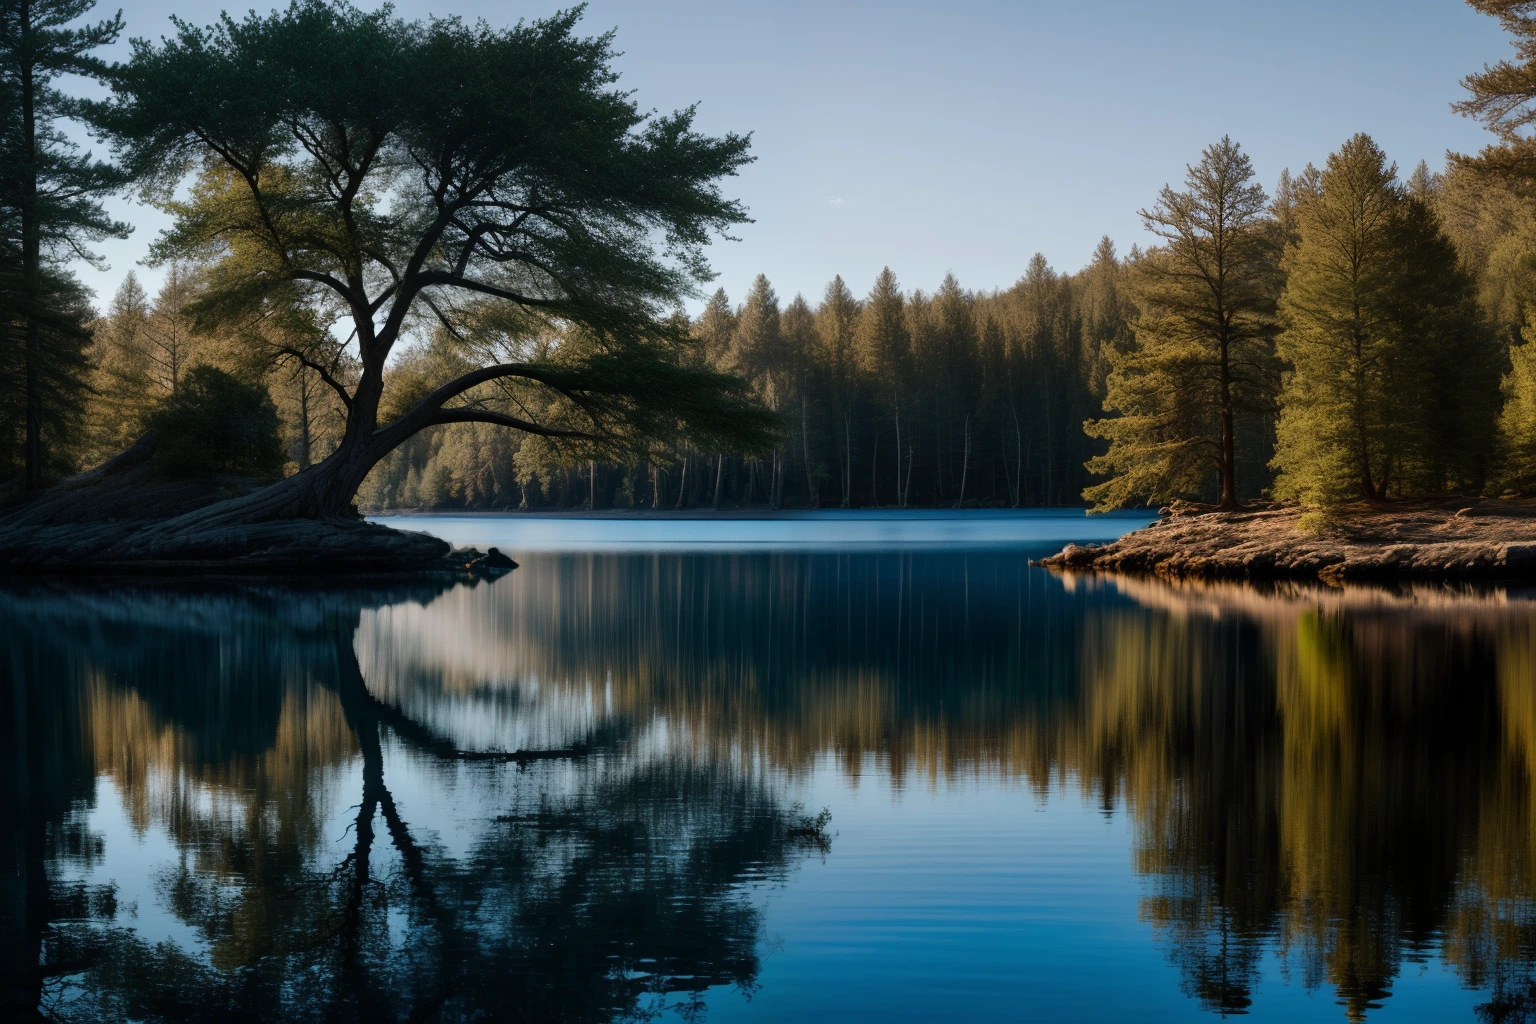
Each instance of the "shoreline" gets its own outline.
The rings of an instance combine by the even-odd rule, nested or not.
[[[342,579],[359,582],[411,579],[494,579],[517,567],[514,561],[497,550],[455,546],[429,534],[360,521],[281,520],[272,522],[165,533],[157,521],[34,525],[0,530],[0,577],[149,577]]]
[[[1072,545],[1036,563],[1053,571],[1195,580],[1318,580],[1323,581],[1499,580],[1520,581],[1536,579],[1536,501],[1458,500],[1351,506],[1316,528],[1302,521],[1306,513],[1300,508],[1170,515],[1103,545]]]
[[[577,520],[654,521],[789,521],[845,518],[849,519],[890,517],[894,512],[913,519],[1024,518],[1053,516],[1087,516],[1086,506],[977,507],[951,508],[930,506],[916,507],[880,506],[856,508],[825,507],[817,508],[769,509],[761,506],[724,509],[526,509],[453,509],[439,510],[417,509],[365,509],[361,512],[367,520],[422,518],[571,519]],[[1148,513],[1125,511],[1106,515],[1145,518]]]

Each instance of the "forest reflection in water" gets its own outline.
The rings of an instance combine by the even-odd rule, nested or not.
[[[1515,591],[1267,589],[1052,579],[1015,552],[537,554],[497,584],[419,591],[34,587],[0,594],[4,707],[15,709],[3,745],[0,936],[6,1003],[67,1019],[267,1019],[610,1019],[702,1013],[716,990],[752,993],[763,982],[765,887],[792,886],[804,858],[839,856],[792,805],[796,780],[821,769],[883,774],[895,788],[1003,778],[1051,800],[1065,787],[1104,814],[1127,816],[1144,926],[1171,965],[1162,983],[1182,987],[1190,1013],[1262,1011],[1266,969],[1328,997],[1314,1008],[1324,1019],[1366,1019],[1416,965],[1439,960],[1472,989],[1484,1020],[1530,1019],[1536,921],[1536,603]],[[126,832],[164,834],[167,855],[154,864],[111,860]],[[917,961],[898,973],[912,989],[931,981]],[[1055,983],[1018,965],[1020,990]],[[521,764],[487,755],[527,751]]]

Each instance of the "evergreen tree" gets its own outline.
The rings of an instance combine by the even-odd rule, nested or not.
[[[1454,162],[1448,167],[1430,201],[1447,235],[1452,239],[1463,263],[1476,280],[1479,303],[1503,347],[1519,344],[1527,321],[1536,308],[1536,206],[1526,197],[1518,180],[1492,175]]]
[[[1138,307],[1134,347],[1115,361],[1104,406],[1120,415],[1087,424],[1088,433],[1109,441],[1108,452],[1089,461],[1089,470],[1111,477],[1083,492],[1100,509],[1202,495],[1213,475],[1218,483],[1218,507],[1232,509],[1238,503],[1236,423],[1240,412],[1273,402],[1276,370],[1272,354],[1273,300],[1278,285],[1273,237],[1264,228],[1266,195],[1253,181],[1251,161],[1229,137],[1206,149],[1199,163],[1189,168],[1184,193],[1165,186],[1154,209],[1141,212],[1147,227],[1164,241],[1134,265]]]
[[[858,326],[856,341],[860,362],[872,384],[877,406],[892,425],[894,441],[891,458],[895,469],[894,503],[905,508],[909,492],[911,460],[910,449],[903,446],[903,414],[910,382],[911,343],[906,320],[906,300],[890,267],[885,267],[878,276],[865,304]],[[871,447],[871,503],[878,505],[880,500],[878,444],[878,429]]]
[[[722,287],[714,292],[693,328],[693,335],[701,344],[705,361],[710,365],[723,369],[728,366],[732,342],[738,323],[738,317]]]
[[[155,395],[151,381],[146,331],[150,310],[148,298],[134,273],[129,272],[113,298],[105,315],[94,326],[91,351],[93,399],[89,407],[87,461],[92,464],[104,461],[124,449],[140,435],[144,417]]]
[[[0,202],[8,232],[7,274],[0,275],[0,300],[9,329],[4,343],[20,352],[2,364],[9,371],[0,386],[20,393],[21,422],[25,488],[31,491],[42,484],[49,455],[62,464],[71,440],[63,428],[79,421],[78,408],[87,369],[82,353],[89,342],[83,296],[63,267],[67,260],[87,253],[87,245],[104,237],[126,235],[128,228],[107,218],[98,199],[125,184],[121,171],[79,152],[62,132],[59,121],[69,117],[76,102],[56,88],[57,79],[68,74],[104,80],[108,69],[92,52],[115,41],[122,29],[121,15],[93,25],[70,26],[94,7],[94,0],[0,0],[0,73],[6,108],[0,167]]]
[[[1470,95],[1452,106],[1455,111],[1482,122],[1499,139],[1476,156],[1454,155],[1453,163],[1501,179],[1530,183],[1536,175],[1531,158],[1536,155],[1536,138],[1531,137],[1531,129],[1536,126],[1536,40],[1536,24],[1530,0],[1467,0],[1469,5],[1480,12],[1497,18],[1511,38],[1518,59],[1498,61],[1463,79],[1463,85]]]
[[[1463,426],[1470,402],[1494,406],[1484,389],[1495,365],[1477,317],[1472,283],[1460,269],[1455,251],[1424,203],[1406,194],[1381,150],[1364,134],[1355,136],[1327,160],[1319,193],[1300,204],[1299,242],[1286,252],[1287,285],[1280,304],[1285,326],[1279,349],[1291,366],[1281,398],[1275,466],[1277,495],[1325,507],[1355,496],[1378,501],[1398,492],[1440,492],[1453,465],[1462,473],[1476,456],[1474,435],[1492,433]]]
[[[733,368],[752,383],[760,401],[774,413],[782,413],[788,408],[790,393],[778,298],[766,276],[759,273],[738,316],[737,330],[733,340],[731,361]],[[767,500],[771,507],[778,507],[781,499],[784,470],[784,448],[781,442],[772,451],[767,484]],[[749,495],[756,495],[755,462],[748,490]]]
[[[979,345],[972,298],[962,290],[953,274],[947,274],[934,298],[931,311],[935,344],[933,376],[936,394],[935,500],[943,502],[952,486],[955,490],[957,506],[963,505],[970,482],[979,396],[978,381]]]
[[[183,264],[173,263],[141,327],[142,348],[147,361],[150,386],[162,397],[176,395],[182,377],[194,361],[200,341],[191,310],[197,295],[194,279]]]
[[[781,322],[781,333],[788,400],[786,407],[793,421],[792,434],[793,448],[802,464],[808,502],[811,507],[820,507],[819,482],[825,471],[813,454],[813,424],[815,396],[819,382],[816,378],[817,333],[814,314],[802,296],[797,294],[794,300],[784,309]]]
[[[816,328],[820,349],[819,358],[828,387],[834,421],[833,433],[837,440],[837,459],[842,508],[852,505],[854,449],[854,415],[859,393],[860,378],[856,337],[860,305],[839,274],[828,285],[816,314]]]
[[[1105,234],[1097,245],[1090,265],[1084,272],[1082,308],[1087,386],[1095,401],[1101,404],[1107,392],[1107,380],[1113,358],[1129,349],[1133,341],[1129,325],[1134,315],[1133,306],[1125,284],[1124,273],[1112,240]]]
[[[724,288],[715,291],[693,328],[693,336],[701,343],[703,356],[708,366],[722,372],[729,372],[732,343],[738,324],[738,319]],[[721,499],[726,459],[725,452],[716,452],[714,456],[715,463],[711,507],[718,509]]]
[[[1536,343],[1536,325],[1527,326],[1528,338],[1524,344],[1514,347],[1510,353],[1510,370],[1502,382],[1503,404],[1499,419],[1497,442],[1499,463],[1498,490],[1525,496],[1536,493]]]

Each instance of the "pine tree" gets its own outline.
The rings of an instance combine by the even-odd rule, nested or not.
[[[1273,236],[1264,229],[1265,193],[1253,180],[1251,161],[1228,137],[1205,150],[1199,163],[1189,168],[1184,193],[1165,186],[1154,209],[1141,212],[1146,225],[1164,241],[1133,265],[1139,309],[1133,348],[1115,361],[1104,406],[1120,415],[1087,423],[1088,434],[1108,440],[1108,452],[1089,461],[1089,470],[1111,478],[1083,491],[1098,509],[1202,495],[1214,476],[1222,509],[1238,506],[1236,422],[1240,411],[1262,407],[1273,401],[1276,371],[1272,353],[1273,303],[1278,284]]]
[[[72,442],[59,431],[79,419],[77,406],[87,370],[82,353],[89,340],[79,286],[66,273],[63,265],[102,237],[126,235],[128,228],[106,217],[98,199],[125,184],[121,171],[78,152],[58,124],[71,114],[74,102],[53,84],[64,74],[104,80],[108,69],[92,52],[115,41],[122,28],[121,15],[94,25],[68,27],[94,7],[94,0],[3,0],[0,4],[0,77],[6,96],[6,120],[0,165],[0,201],[14,254],[13,272],[0,278],[0,299],[7,321],[19,329],[20,338],[8,337],[5,342],[19,349],[19,357],[5,362],[15,369],[0,385],[21,393],[25,488],[39,488],[45,475],[45,433],[59,450]]]
[[[1497,18],[1512,38],[1517,60],[1501,60],[1463,79],[1462,85],[1471,95],[1453,105],[1453,110],[1482,122],[1499,140],[1486,148],[1476,157],[1455,155],[1452,162],[1498,178],[1530,181],[1535,175],[1530,158],[1536,154],[1536,141],[1529,132],[1536,126],[1536,24],[1529,0],[1467,0],[1469,5],[1480,12]]]
[[[182,264],[171,264],[165,280],[142,325],[142,345],[147,358],[151,385],[162,398],[176,395],[182,376],[193,362],[199,343],[191,306],[196,297],[196,287],[191,273]]]
[[[1527,339],[1524,344],[1514,347],[1510,353],[1510,371],[1502,381],[1503,405],[1499,418],[1497,439],[1499,470],[1497,483],[1500,491],[1523,495],[1536,494],[1536,343],[1536,323],[1526,328]]]
[[[130,271],[114,296],[105,316],[95,324],[91,351],[93,396],[88,415],[88,463],[99,463],[121,451],[138,437],[153,396],[145,333],[149,312],[149,301],[135,274]]]
[[[724,289],[720,287],[712,296],[693,327],[693,335],[701,344],[703,357],[708,365],[718,371],[727,372],[731,369],[730,362],[732,341],[738,325],[738,318]],[[715,466],[711,507],[719,509],[724,478],[725,453],[718,452],[714,454]]]
[[[814,404],[817,338],[815,316],[802,296],[797,294],[793,301],[783,311],[781,322],[786,384],[789,394],[786,407],[795,423],[792,429],[805,479],[808,503],[814,508],[820,505],[819,485],[822,469],[812,454]]]
[[[702,344],[704,360],[710,365],[720,369],[727,368],[733,337],[737,328],[738,318],[725,291],[722,287],[713,294],[693,327],[693,335]]]
[[[934,298],[932,311],[935,345],[934,379],[938,393],[939,444],[934,455],[938,459],[936,501],[945,499],[947,485],[952,482],[957,490],[956,506],[963,505],[969,484],[973,451],[975,446],[975,422],[979,397],[978,384],[979,339],[977,334],[972,298],[962,290],[953,274],[947,274]],[[945,466],[950,467],[948,478],[956,475],[952,468],[958,457],[958,482],[946,479]]]
[[[1476,461],[1476,435],[1488,436],[1492,429],[1467,429],[1468,405],[1494,405],[1486,391],[1492,371],[1491,347],[1478,321],[1472,282],[1459,268],[1457,254],[1426,205],[1408,195],[1378,146],[1364,134],[1355,136],[1327,160],[1319,192],[1300,204],[1299,242],[1285,253],[1287,282],[1280,306],[1285,328],[1278,343],[1291,368],[1280,400],[1275,494],[1322,507],[1354,497],[1380,501],[1396,493],[1443,490],[1452,467]]]
[[[894,433],[895,503],[905,508],[909,492],[911,456],[903,441],[903,418],[910,381],[911,343],[906,320],[906,302],[895,276],[886,266],[878,276],[864,306],[856,334],[860,362],[872,383],[878,405],[892,424]],[[871,502],[879,505],[878,432],[871,454]]]
[[[1430,172],[1426,161],[1421,159],[1415,167],[1405,184],[1407,194],[1417,200],[1427,205],[1431,203],[1441,184],[1439,176]]]
[[[784,413],[790,397],[786,373],[787,365],[781,327],[781,313],[778,298],[766,276],[759,273],[740,312],[732,347],[732,366],[752,382],[763,405],[776,413]],[[767,484],[768,500],[771,507],[778,507],[782,495],[784,452],[783,444],[773,448]]]
[[[816,327],[820,349],[819,358],[831,397],[835,434],[837,438],[841,507],[846,508],[852,505],[854,448],[853,443],[853,424],[860,380],[856,334],[861,307],[839,274],[828,285],[816,314]]]
[[[1124,273],[1112,240],[1105,234],[1096,247],[1092,261],[1084,273],[1082,309],[1085,351],[1086,385],[1096,402],[1102,403],[1107,389],[1107,379],[1113,357],[1129,349],[1132,342],[1130,323],[1134,315],[1134,308],[1124,283]]]

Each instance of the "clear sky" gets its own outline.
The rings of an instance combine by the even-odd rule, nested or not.
[[[1037,250],[1063,272],[1081,268],[1101,235],[1110,234],[1122,252],[1146,238],[1136,214],[1209,143],[1228,133],[1250,153],[1267,188],[1284,168],[1318,162],[1354,131],[1369,131],[1406,173],[1422,158],[1439,168],[1447,151],[1480,148],[1486,133],[1448,111],[1464,75],[1510,52],[1498,25],[1455,0],[1059,0],[1052,2],[785,0],[592,0],[584,23],[592,33],[617,28],[622,82],[645,108],[670,109],[697,102],[705,130],[751,132],[757,161],[729,186],[756,219],[711,252],[719,283],[738,302],[757,272],[766,272],[784,299],[802,291],[813,303],[836,272],[862,295],[887,263],[906,287],[932,288],[951,270],[967,288],[987,290],[1010,286]],[[131,240],[106,244],[110,272],[81,271],[103,305],[164,223],[156,212],[124,200],[118,214],[139,226]],[[400,0],[396,9],[408,16],[456,14],[503,24],[549,13],[553,7],[472,0]],[[130,35],[159,37],[173,13],[208,21],[217,7],[202,0],[130,0],[123,10]],[[138,268],[151,288],[160,275]]]

